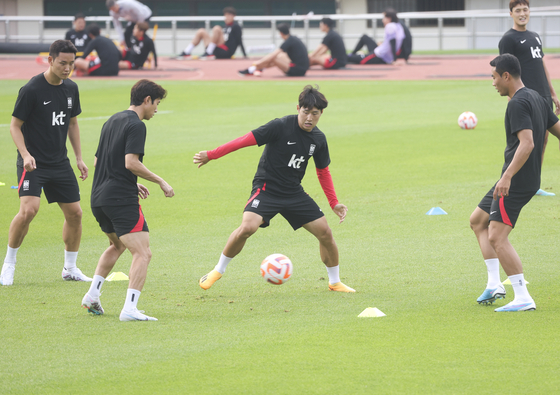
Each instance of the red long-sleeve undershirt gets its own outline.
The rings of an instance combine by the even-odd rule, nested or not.
[[[207,151],[208,159],[214,160],[222,157],[232,152],[245,147],[256,145],[258,144],[252,132],[247,133],[247,134],[220,146],[213,150]],[[335,191],[331,175],[328,167],[321,169],[316,168],[317,175],[321,186],[328,200],[330,206],[333,208],[338,204],[338,200]]]
[[[207,151],[208,159],[212,160],[220,158],[232,152],[242,148],[250,146],[257,145],[257,142],[252,132],[247,133],[247,134],[229,142],[213,150]]]

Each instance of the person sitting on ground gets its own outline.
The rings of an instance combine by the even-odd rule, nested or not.
[[[249,69],[238,71],[242,75],[252,75],[259,76],[264,68],[277,67],[281,70],[288,76],[304,76],[309,67],[309,61],[307,49],[304,43],[298,37],[290,35],[290,30],[288,25],[284,23],[277,26],[277,28],[284,43],[276,50],[255,63]]]
[[[403,27],[399,22],[396,11],[392,9],[387,9],[382,20],[384,27],[384,39],[382,43],[378,45],[373,39],[366,35],[362,36],[356,46],[352,54],[348,55],[348,62],[356,64],[391,64],[395,62],[401,51],[405,37],[405,31]],[[364,45],[367,46],[369,53],[366,55],[362,53],[358,53]]]
[[[153,53],[154,61],[154,67],[157,67],[157,56],[154,43],[153,41],[146,33],[150,26],[148,22],[140,22],[135,25],[133,30],[130,35],[125,37],[127,48],[123,52],[123,59],[119,63],[119,69],[131,69],[135,70],[143,68],[143,66],[151,52]]]
[[[149,7],[138,1],[134,0],[106,0],[106,6],[113,19],[113,24],[119,37],[120,44],[125,47],[126,43],[125,36],[131,33],[135,24],[140,22],[149,21],[152,15],[152,11]],[[119,18],[122,18],[128,21],[128,23],[124,31]]]
[[[218,25],[214,26],[212,30],[212,36],[203,27],[197,31],[192,41],[178,57],[180,59],[187,59],[191,57],[192,51],[202,40],[206,49],[201,59],[211,60],[212,59],[231,59],[235,53],[239,45],[245,57],[247,57],[242,42],[242,29],[240,25],[234,21],[236,14],[235,8],[231,7],[227,7],[223,10],[225,25],[225,29]]]
[[[319,65],[326,69],[337,69],[345,67],[347,63],[347,58],[346,49],[342,37],[335,31],[333,29],[335,22],[330,18],[325,17],[320,22],[320,30],[327,33],[322,42],[310,55],[309,53],[310,66]],[[330,49],[330,55],[326,54]]]
[[[82,13],[77,13],[75,17],[73,24],[73,29],[68,30],[66,33],[65,40],[68,40],[72,42],[76,48],[78,52],[82,52],[91,40],[88,35],[86,30],[86,26],[85,15]]]
[[[121,55],[115,44],[110,39],[100,35],[100,27],[96,24],[91,24],[87,30],[89,36],[92,40],[85,49],[83,55],[75,60],[75,66],[76,70],[91,76],[111,76],[118,75],[119,69],[119,62],[121,59]],[[90,53],[95,50],[98,55],[91,60],[86,59]]]

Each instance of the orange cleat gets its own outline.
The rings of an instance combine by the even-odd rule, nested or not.
[[[329,284],[329,290],[334,291],[343,292],[352,293],[356,292],[356,290],[352,288],[349,287],[341,282],[340,282],[333,284]]]
[[[206,290],[210,288],[214,283],[222,277],[222,274],[215,270],[212,270],[212,271],[205,275],[199,280],[199,284],[202,289]]]

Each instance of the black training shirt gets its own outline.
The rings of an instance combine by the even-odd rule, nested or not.
[[[91,202],[91,207],[116,206],[138,203],[137,176],[125,167],[125,155],[130,154],[138,154],[141,162],[143,159],[146,136],[146,127],[135,112],[130,110],[125,110],[114,115],[103,125],[96,154],[97,160],[92,187]]]
[[[226,25],[223,30],[225,44],[228,48],[228,52],[233,54],[242,41],[242,30],[237,22],[234,22],[230,25]]]
[[[342,37],[335,31],[331,29],[323,39],[322,44],[327,46],[331,53],[331,57],[337,60],[337,65],[344,66],[347,62],[347,55],[344,43]]]
[[[27,150],[35,158],[37,166],[59,164],[68,159],[67,154],[66,143],[70,119],[79,115],[81,111],[78,87],[76,83],[68,79],[62,81],[60,85],[52,85],[48,83],[43,72],[33,78],[20,89],[12,116],[24,122],[21,129],[24,137]],[[23,160],[18,151],[18,164],[23,166]]]
[[[295,66],[306,70],[309,69],[309,60],[307,48],[306,48],[304,43],[296,36],[290,35],[279,48],[287,54],[291,61]]]
[[[540,182],[542,159],[545,131],[559,121],[552,111],[546,100],[535,91],[525,87],[518,90],[508,104],[505,119],[506,138],[507,144],[504,154],[505,162],[502,171],[502,176],[512,161],[520,142],[517,133],[522,130],[527,129],[532,129],[534,148],[526,162],[521,168],[512,178],[510,189],[520,191],[537,191],[540,187]]]
[[[84,51],[82,57],[85,58],[94,50],[96,51],[101,62],[101,63],[107,71],[112,71],[118,74],[119,66],[118,68],[118,63],[121,59],[121,55],[120,52],[115,45],[112,40],[103,36],[98,36],[89,43]]]
[[[544,68],[543,61],[544,53],[542,49],[542,41],[537,33],[530,31],[523,32],[511,29],[503,35],[499,43],[499,50],[500,54],[508,53],[517,57],[520,63],[522,72],[521,78],[525,86],[536,91],[542,96],[546,98],[550,98],[551,94]]]
[[[252,131],[259,146],[266,145],[259,162],[258,168],[253,181],[253,189],[262,187],[266,182],[266,190],[282,195],[289,195],[303,190],[301,183],[304,176],[309,159],[313,157],[316,168],[323,169],[330,165],[330,159],[326,137],[316,126],[310,133],[301,129],[298,124],[297,115],[289,115],[279,119],[275,119]]]
[[[78,52],[83,52],[88,43],[92,40],[91,39],[85,30],[79,31],[74,30],[76,29],[72,29],[66,32],[65,39],[71,41],[74,45],[77,48]]]

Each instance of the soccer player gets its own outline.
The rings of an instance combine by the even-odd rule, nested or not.
[[[221,59],[230,59],[235,53],[239,45],[245,57],[246,55],[242,42],[242,27],[235,21],[236,11],[234,7],[225,7],[223,12],[225,23],[225,29],[218,25],[214,26],[211,35],[203,28],[199,29],[191,42],[178,57],[180,59],[187,59],[191,57],[192,50],[202,41],[206,49],[201,58],[206,60]]]
[[[508,239],[509,234],[514,227],[521,210],[531,199],[539,188],[542,164],[541,160],[546,129],[560,139],[560,123],[546,100],[535,91],[525,87],[520,77],[521,69],[518,59],[509,53],[497,57],[491,61],[493,85],[501,96],[506,96],[510,99],[506,111],[505,124],[507,144],[504,155],[505,159],[500,180],[495,184],[481,201],[470,217],[470,224],[478,240],[488,270],[488,282],[485,290],[476,301],[481,304],[490,304],[500,298],[505,298],[506,292],[500,280],[499,266],[501,264],[513,287],[515,297],[513,301],[494,310],[498,312],[536,310],[536,305],[526,287],[521,260]]]
[[[119,69],[132,69],[134,70],[141,69],[146,61],[151,51],[154,57],[154,66],[157,67],[157,56],[154,43],[153,41],[146,33],[149,28],[149,22],[140,22],[135,25],[131,35],[126,37],[127,48],[124,52],[123,60],[119,61]]]
[[[147,6],[136,0],[106,0],[106,6],[113,19],[113,24],[118,35],[121,45],[126,46],[125,36],[131,33],[135,24],[140,22],[149,21],[152,15],[151,9]],[[129,21],[124,32],[119,17]]]
[[[310,66],[319,65],[326,69],[337,69],[345,67],[347,63],[347,58],[346,49],[342,37],[335,31],[333,29],[335,22],[330,18],[325,17],[320,22],[320,30],[327,33],[322,42],[310,55],[309,53]],[[330,55],[326,54],[330,49]]]
[[[88,33],[92,40],[85,49],[82,56],[76,59],[75,65],[77,70],[91,76],[113,76],[118,75],[119,69],[119,62],[121,58],[121,54],[113,41],[101,35],[99,25],[93,24],[87,27]],[[86,59],[90,53],[95,50],[98,56],[91,60]]]
[[[167,92],[160,85],[148,80],[140,80],[132,87],[130,106],[127,110],[114,114],[103,126],[95,159],[95,170],[91,196],[92,211],[102,230],[108,237],[110,245],[100,257],[91,286],[82,301],[82,306],[92,313],[98,315],[105,313],[99,299],[102,285],[118,259],[127,248],[132,254],[129,285],[124,306],[120,314],[120,321],[153,321],[158,319],[143,314],[136,308],[146,277],[148,265],[152,255],[149,246],[149,229],[137,197],[144,199],[150,194],[144,185],[136,183],[139,177],[158,184],[166,197],[174,196],[173,188],[164,180],[152,172],[142,163],[145,151],[146,127],[142,120],[149,120],[155,115],[160,101],[166,97]]]
[[[82,212],[79,201],[80,197],[79,187],[67,154],[66,141],[68,136],[73,149],[81,179],[85,180],[88,175],[88,169],[82,158],[79,127],[77,117],[81,112],[78,86],[68,78],[73,67],[77,50],[71,42],[66,40],[57,40],[50,47],[48,59],[49,67],[47,71],[34,77],[20,89],[15,105],[10,126],[10,133],[18,151],[17,165],[18,189],[20,200],[20,208],[10,225],[7,252],[0,276],[0,284],[8,286],[13,284],[17,253],[29,229],[30,224],[39,211],[42,189],[49,203],[57,202],[65,218],[62,235],[65,248],[65,257],[62,278],[69,281],[92,281],[89,277],[85,276],[76,265],[82,230]]]
[[[284,43],[276,50],[255,63],[247,69],[239,71],[240,74],[250,76],[252,75],[259,76],[264,68],[277,67],[281,70],[288,76],[304,76],[309,67],[309,61],[307,49],[304,43],[298,37],[290,35],[289,25],[285,24],[279,24],[277,28]]]
[[[352,54],[348,55],[348,62],[358,64],[391,64],[395,62],[401,51],[401,48],[405,39],[405,31],[403,26],[399,21],[396,11],[393,9],[388,9],[384,11],[384,16],[382,20],[384,27],[384,37],[383,41],[379,46],[373,39],[366,35],[362,36],[356,46]],[[365,44],[368,49],[368,55],[358,53]]]
[[[314,235],[319,241],[321,258],[327,268],[330,290],[345,292],[356,292],[340,281],[338,248],[322,211],[315,202],[303,189],[301,182],[304,176],[309,160],[313,158],[320,183],[334,212],[339,216],[341,223],[345,218],[348,210],[346,206],[338,202],[329,169],[330,159],[326,137],[316,126],[328,102],[325,97],[318,89],[308,85],[299,96],[298,115],[289,115],[272,121],[235,140],[210,151],[201,151],[194,155],[194,163],[200,167],[237,149],[254,145],[266,145],[262,155],[254,178],[251,196],[245,207],[241,224],[230,236],[215,268],[200,279],[199,284],[204,290],[208,289],[222,276],[231,260],[240,253],[248,238],[257,231],[259,227],[267,227],[274,216],[279,213],[288,221],[294,230],[302,227]]]
[[[83,52],[88,43],[92,40],[88,35],[86,29],[85,15],[83,13],[79,13],[75,15],[75,19],[73,25],[73,29],[66,32],[65,39],[72,42],[76,48],[78,52]]]

